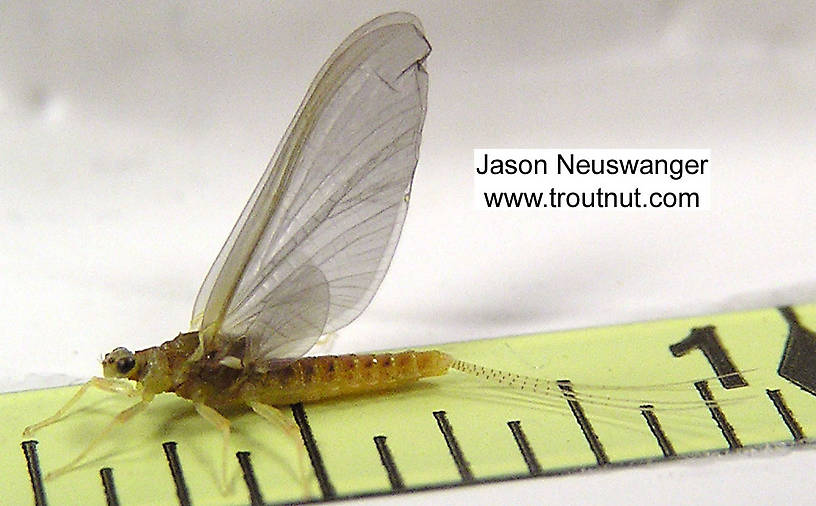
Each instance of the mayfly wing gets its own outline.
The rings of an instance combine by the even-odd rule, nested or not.
[[[343,327],[356,318],[369,303],[389,266],[405,217],[427,104],[427,75],[422,64],[431,50],[418,20],[408,13],[393,13],[378,17],[354,31],[335,51],[317,74],[278,148],[203,283],[194,305],[192,329],[199,330],[205,348],[217,347],[220,340],[246,338],[245,359],[254,360],[300,356],[307,351],[322,334]]]

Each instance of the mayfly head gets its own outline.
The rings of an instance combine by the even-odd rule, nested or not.
[[[102,362],[104,378],[131,378],[139,370],[137,358],[135,354],[129,350],[123,347],[119,347],[106,354]]]

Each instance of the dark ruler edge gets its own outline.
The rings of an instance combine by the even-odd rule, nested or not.
[[[180,506],[191,506],[188,487],[184,478],[182,467],[177,452],[177,442],[170,441],[162,444],[163,449],[168,462],[168,464],[175,487]]]
[[[603,466],[609,464],[609,459],[602,444],[595,431],[591,423],[584,412],[583,408],[576,398],[575,393],[569,380],[558,380],[557,385],[561,390],[575,419],[584,435],[587,442],[596,459],[598,465]]]
[[[677,454],[676,453],[672,444],[663,430],[658,418],[654,411],[654,406],[649,404],[644,404],[640,406],[641,414],[644,418],[649,428],[656,440],[662,452],[665,457],[671,457]]]
[[[409,493],[445,490],[489,484],[523,480],[532,480],[560,476],[598,472],[605,472],[611,469],[620,469],[667,462],[673,462],[713,456],[740,454],[755,455],[755,451],[765,451],[779,448],[816,450],[816,441],[805,440],[798,441],[794,440],[746,445],[737,449],[722,448],[699,452],[680,453],[670,457],[659,456],[611,462],[605,465],[595,465],[578,466],[546,471],[539,475],[533,476],[528,473],[513,475],[506,475],[484,478],[478,478],[468,482],[458,481],[413,487],[409,487],[402,491],[386,490],[336,496],[330,499],[313,499],[307,501],[271,503],[278,505],[311,504],[376,497],[403,495]]]
[[[242,451],[235,453],[242,471],[243,478],[248,490],[250,499],[250,504],[253,506],[261,506],[265,504],[259,488],[256,476],[250,458],[250,452]]]
[[[438,427],[444,438],[447,446],[463,482],[471,482],[475,479],[468,462],[463,453],[453,432],[453,429],[448,419],[445,411],[441,410],[432,413],[437,422]]]
[[[36,506],[46,506],[47,502],[40,464],[37,449],[37,440],[28,440],[20,443],[23,451],[32,488],[34,500]]]
[[[298,403],[291,406],[292,413],[298,427],[313,469],[322,493],[324,499],[331,499],[336,497],[336,491],[328,476],[326,469],[314,437],[304,409],[302,403]]]
[[[386,436],[378,435],[373,438],[376,447],[382,464],[386,471],[390,483],[393,490],[397,491],[406,489],[404,482],[393,458],[393,456],[386,442]]]
[[[515,441],[531,475],[536,476],[542,474],[542,469],[533,450],[526,437],[526,435],[521,427],[521,423],[519,419],[512,421],[508,421],[507,424],[510,429]]]
[[[698,392],[701,398],[705,403],[710,413],[712,418],[716,423],[729,446],[732,449],[742,448],[743,446],[736,433],[733,427],[727,419],[724,413],[717,403],[716,399],[714,398],[707,381],[704,380],[695,382],[694,385]]]
[[[111,467],[103,467],[99,472],[103,487],[107,506],[119,506],[119,503],[112,471]]]

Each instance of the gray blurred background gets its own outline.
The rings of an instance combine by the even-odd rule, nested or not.
[[[0,2],[0,306],[3,310],[0,390],[64,383],[98,373],[98,355],[122,344],[135,349],[155,345],[186,329],[196,292],[318,68],[344,37],[375,14],[407,9],[421,18],[431,43],[429,109],[408,219],[390,271],[370,308],[332,343],[332,352],[362,351],[816,301],[816,239],[813,232],[816,155],[816,63],[815,8],[811,2],[422,2],[268,2],[204,3]],[[712,211],[476,211],[472,204],[472,150],[477,147],[578,148],[707,148],[712,150]],[[612,496],[624,500],[612,474]],[[750,503],[755,494],[732,498]],[[764,467],[780,468],[778,457]]]

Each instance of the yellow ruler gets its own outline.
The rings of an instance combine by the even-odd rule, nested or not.
[[[302,438],[289,437],[252,413],[234,413],[232,488],[226,495],[219,488],[221,438],[186,402],[169,395],[159,396],[144,414],[117,430],[77,471],[43,482],[44,473],[69,461],[107,421],[131,401],[106,393],[90,393],[64,420],[35,434],[35,439],[25,440],[19,435],[24,427],[51,414],[76,390],[76,386],[0,395],[0,457],[2,504],[257,504],[367,496],[563,474],[592,468],[651,463],[761,446],[806,444],[816,429],[816,332],[816,304],[747,312],[451,344],[437,347],[462,360],[494,369],[504,385],[455,371],[400,391],[291,408]],[[540,378],[539,393],[514,388],[526,379]],[[311,470],[308,484],[301,479],[301,465]],[[549,391],[543,390],[544,380],[554,380]]]

